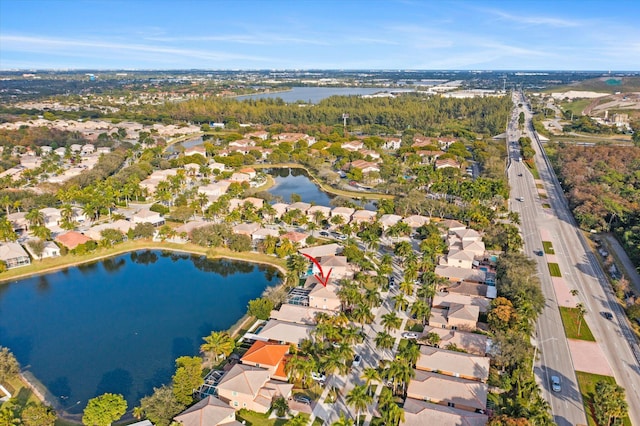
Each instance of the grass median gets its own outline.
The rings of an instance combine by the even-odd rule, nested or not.
[[[612,383],[616,383],[615,378],[611,377],[578,371],[576,371],[577,378],[580,392],[582,396],[588,423],[589,426],[599,426],[595,418],[593,406],[593,395],[594,397],[596,383],[600,381],[606,381]],[[622,420],[625,426],[631,426],[630,418],[626,417]]]
[[[562,276],[559,265],[556,263],[548,263],[548,266],[550,274],[553,277],[560,277]]]
[[[589,341],[596,341],[590,329],[584,319],[581,320],[580,327],[580,332],[578,335],[579,313],[578,308],[560,307],[560,312],[565,332],[567,338]]]

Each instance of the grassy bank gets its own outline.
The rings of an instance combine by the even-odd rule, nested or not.
[[[83,255],[70,254],[54,258],[48,258],[41,261],[34,261],[29,265],[9,270],[0,275],[0,284],[34,275],[47,273],[99,260],[137,250],[152,249],[157,249],[204,255],[212,259],[220,258],[238,260],[261,264],[267,264],[275,267],[283,273],[286,273],[286,260],[254,252],[236,252],[223,248],[208,248],[189,243],[185,244],[180,244],[165,242],[156,242],[149,240],[136,240],[122,243],[109,248],[100,248],[90,253]]]
[[[565,332],[567,338],[589,341],[596,341],[590,329],[583,318],[580,328],[580,334],[578,334],[578,312],[577,308],[560,307],[560,312]]]

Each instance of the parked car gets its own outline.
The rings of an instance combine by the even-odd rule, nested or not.
[[[311,375],[312,379],[316,381],[325,381],[326,379],[326,375],[318,372],[312,372]]]
[[[325,237],[329,237],[329,233],[326,231],[321,231],[320,230],[319,235]]]
[[[555,392],[559,392],[561,391],[561,387],[560,378],[557,376],[551,376],[551,386],[553,391]]]
[[[402,338],[411,339],[417,339],[418,337],[417,333],[411,332],[403,332],[401,336]]]
[[[361,357],[360,355],[356,354],[354,357],[352,365],[352,367],[358,367],[361,363],[362,358]]]
[[[305,395],[299,394],[293,396],[293,400],[297,402],[309,405],[311,404],[311,399]]]

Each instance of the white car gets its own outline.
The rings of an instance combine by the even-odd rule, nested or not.
[[[401,336],[402,338],[409,339],[417,339],[418,337],[417,333],[411,332],[403,332]]]
[[[362,360],[361,356],[356,354],[354,357],[353,364],[352,362],[352,367],[357,367],[361,364],[361,360]]]
[[[311,374],[312,379],[316,381],[325,381],[327,376],[321,373],[313,372]]]

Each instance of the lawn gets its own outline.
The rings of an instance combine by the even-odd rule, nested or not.
[[[547,254],[555,254],[554,251],[552,243],[548,241],[544,241],[542,242],[544,251]]]
[[[592,398],[595,391],[595,386],[597,382],[603,380],[611,383],[615,383],[615,379],[612,377],[593,374],[584,372],[576,371],[576,374],[580,390],[587,415],[588,425],[591,426],[597,426],[593,411],[592,402]],[[631,422],[627,416],[624,420],[624,426],[631,426]]]
[[[596,341],[591,331],[585,321],[583,320],[580,326],[580,335],[578,335],[578,314],[576,308],[559,307],[565,332],[567,338],[589,341]]]
[[[559,265],[556,263],[548,263],[548,267],[551,275],[553,277],[560,277],[562,276]]]
[[[551,206],[551,205],[547,203],[544,203],[542,204],[543,208],[549,208],[550,210]]]

